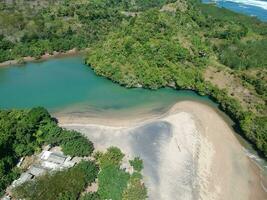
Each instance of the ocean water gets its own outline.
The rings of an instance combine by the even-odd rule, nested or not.
[[[259,19],[263,21],[267,21],[267,1],[265,0],[202,0],[203,3],[216,3],[217,6],[226,8],[233,11],[247,15],[256,17]]]

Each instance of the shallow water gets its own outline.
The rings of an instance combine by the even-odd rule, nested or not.
[[[5,67],[0,69],[0,108],[30,108],[36,106],[44,106],[51,112],[55,113],[78,115],[99,115],[103,114],[112,116],[114,112],[118,114],[126,113],[130,110],[140,110],[146,112],[153,112],[158,113],[168,108],[178,101],[185,100],[194,100],[207,102],[213,104],[207,97],[202,97],[191,91],[178,91],[168,88],[161,89],[153,91],[139,88],[133,89],[127,89],[104,78],[98,77],[88,66],[84,65],[82,57],[70,57],[53,59],[44,62],[28,63],[24,65],[11,67]]]

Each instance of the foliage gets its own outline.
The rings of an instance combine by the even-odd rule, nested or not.
[[[99,193],[101,199],[106,199],[121,200],[122,198],[122,194],[124,190],[127,186],[127,183],[130,177],[130,175],[121,169],[117,166],[113,164],[107,166],[101,170],[98,177],[99,187],[98,193]]]
[[[265,79],[266,76],[267,78],[267,72],[259,71],[255,76],[244,73],[241,74],[240,78],[246,82],[244,83],[248,83],[252,85],[253,85],[257,93],[263,97],[266,102],[267,98],[267,83]]]
[[[15,179],[18,174],[15,166],[21,156],[29,155],[33,153],[34,151],[39,149],[40,144],[38,143],[37,138],[35,134],[41,126],[49,121],[50,116],[45,109],[41,108],[35,108],[28,111],[16,110],[10,111],[6,111],[0,110],[0,173],[0,193],[2,193],[6,186],[11,183],[11,181]]]
[[[82,192],[86,185],[92,183],[96,179],[98,171],[94,163],[85,161],[80,163],[76,166],[70,169],[64,171],[56,172],[53,174],[47,174],[43,176],[37,178],[36,180],[27,182],[15,188],[13,192],[16,198],[26,198],[30,200],[32,199],[37,200],[54,200],[71,199],[73,200],[78,198],[80,193]]]
[[[0,175],[1,179],[0,184],[2,196],[4,190],[13,180],[17,178],[20,172],[15,166],[21,156],[30,155],[40,148],[40,146],[44,144],[61,145],[65,154],[76,156],[86,156],[91,154],[94,149],[92,143],[79,133],[74,131],[68,131],[58,127],[49,114],[44,108],[39,107],[28,110],[0,111],[0,153],[1,157],[0,162]],[[16,198],[22,198],[40,200],[46,199],[47,200],[74,200],[78,199],[87,185],[93,183],[97,177],[99,181],[99,192],[91,194],[87,194],[81,199],[92,199],[96,200],[109,198],[116,199],[121,199],[123,191],[127,186],[130,175],[119,167],[124,156],[121,150],[115,147],[109,147],[105,153],[100,153],[97,158],[101,169],[99,174],[99,168],[94,161],[83,161],[74,167],[70,169],[38,177],[33,181],[27,182],[15,188],[13,192]]]
[[[200,95],[208,95],[214,100],[219,103],[221,109],[225,111],[236,123],[236,125],[244,136],[254,144],[266,157],[267,155],[267,150],[266,146],[267,140],[265,136],[266,126],[261,125],[267,123],[266,119],[256,112],[244,109],[238,100],[229,96],[226,90],[221,90],[210,83],[205,81],[202,75],[206,65],[211,63],[211,59],[217,59],[222,63],[234,69],[245,70],[248,68],[254,69],[256,68],[261,69],[266,68],[267,42],[267,25],[254,18],[252,18],[210,5],[204,5],[196,1],[187,0],[182,10],[178,5],[176,12],[172,11],[160,11],[157,9],[149,9],[134,17],[122,22],[116,29],[109,32],[107,37],[99,42],[92,46],[87,56],[86,63],[93,68],[98,75],[104,76],[118,83],[127,87],[139,87],[140,85],[145,88],[156,89],[162,87],[171,86],[177,89],[188,89],[197,91]],[[250,79],[244,79],[254,86],[257,92],[264,98],[266,80]],[[253,112],[250,115],[248,111]],[[239,72],[232,72],[236,74]]]
[[[45,109],[41,107],[37,107],[30,110],[0,110],[0,193],[2,193],[6,186],[12,182],[19,175],[18,171],[15,167],[20,157],[30,155],[39,150],[43,144],[62,145],[64,153],[74,156],[86,156],[91,154],[93,150],[93,144],[78,132],[68,131],[58,127],[56,123]]]
[[[90,161],[82,161],[75,167],[84,172],[85,172],[84,177],[85,181],[90,184],[94,182],[97,176],[99,171],[99,167],[94,163],[96,162]]]
[[[254,41],[250,41],[245,43],[238,42],[233,44],[229,44],[220,46],[220,50],[219,51],[220,53],[219,58],[223,64],[224,64],[232,68],[239,69],[257,68],[267,68],[267,61],[266,57],[267,51],[267,39],[263,39],[265,40]]]
[[[99,163],[101,168],[104,168],[111,165],[117,166],[119,167],[124,156],[124,155],[119,148],[115,147],[109,147],[105,153],[99,156]]]
[[[140,178],[132,177],[131,177],[128,185],[126,190],[124,190],[122,198],[122,200],[143,200],[147,199],[147,191],[144,184],[142,182]]]
[[[91,155],[94,149],[93,143],[86,138],[78,132],[74,131],[69,131],[61,128],[57,126],[57,124],[52,122],[45,125],[41,127],[38,133],[39,135],[45,143],[53,145],[57,145],[62,146],[62,148],[63,152],[67,155],[76,156],[86,156]]]
[[[106,153],[97,153],[95,157],[96,157],[100,164],[101,170],[98,177],[99,187],[98,193],[101,199],[112,199],[116,200],[127,199],[134,199],[139,200],[147,198],[147,192],[145,187],[143,183],[141,183],[142,175],[135,172],[132,176],[119,167],[124,156],[118,148],[114,147],[109,147]],[[129,162],[134,166],[135,170],[140,171],[143,167],[143,162],[140,158],[136,158]]]
[[[78,138],[69,140],[62,144],[62,149],[65,154],[72,156],[85,156],[90,155],[93,151],[94,150],[93,143],[89,141],[89,143],[87,138],[79,136]]]
[[[123,19],[129,18],[121,13],[124,11],[131,11],[138,12],[153,7],[158,7],[174,0],[158,0],[142,1],[114,0],[98,1],[100,0],[84,1],[68,0],[46,1],[42,5],[42,1],[37,7],[33,2],[27,0],[23,0],[13,4],[4,3],[5,1],[0,3],[0,63],[7,60],[18,59],[27,56],[39,58],[46,53],[53,53],[54,50],[60,52],[69,50],[73,48],[83,49],[88,47],[93,43],[103,38],[108,32],[116,27]]]
[[[143,168],[143,162],[139,157],[135,157],[134,159],[129,161],[131,166],[133,167],[135,171],[140,172]]]
[[[157,10],[149,10],[139,16],[128,21],[122,24],[119,29],[108,35],[106,39],[92,47],[87,57],[87,63],[94,69],[97,74],[108,77],[114,81],[126,86],[131,87],[136,86],[140,84],[144,87],[155,89],[162,87],[173,81],[179,79],[178,85],[187,85],[199,78],[199,73],[206,60],[209,49],[196,33],[190,38],[183,36],[185,41],[180,40],[184,28],[181,23],[178,27],[176,19],[171,14],[161,12]],[[191,17],[187,20],[193,20]],[[191,28],[193,34],[193,27]],[[188,42],[188,44],[183,43]]]
[[[101,200],[98,194],[99,193],[86,193],[85,195],[80,198],[80,200]]]

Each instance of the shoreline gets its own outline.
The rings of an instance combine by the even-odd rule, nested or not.
[[[15,65],[23,65],[29,62],[41,62],[54,58],[59,58],[71,56],[75,56],[80,54],[86,50],[86,49],[80,51],[75,48],[74,48],[64,52],[59,52],[55,51],[51,54],[47,53],[43,55],[39,58],[32,57],[28,56],[22,58],[22,63],[18,60],[11,60],[5,61],[0,63],[0,67],[11,67]]]
[[[100,130],[107,129],[112,132],[113,131],[123,130],[130,127],[132,129],[144,126],[155,121],[163,121],[182,112],[189,113],[192,117],[196,127],[201,136],[207,139],[208,143],[211,143],[213,147],[214,153],[211,164],[209,181],[203,180],[203,187],[218,197],[225,197],[221,199],[228,199],[234,197],[238,198],[241,194],[248,199],[266,199],[267,193],[263,190],[261,178],[261,172],[259,168],[245,153],[240,143],[237,139],[231,127],[215,109],[205,104],[192,101],[183,101],[175,104],[166,112],[161,115],[153,116],[141,116],[141,118],[132,119],[106,119],[100,118],[92,120],[93,119],[83,119],[81,123],[71,123],[71,121],[63,120],[59,117],[59,125],[60,125],[66,128],[78,127],[83,128],[91,128],[98,127]],[[206,162],[206,157],[205,152],[210,152],[209,148],[205,150],[205,147],[210,145],[202,145],[204,153],[201,158]],[[202,159],[203,167],[201,168],[205,168],[206,163]],[[206,199],[214,199],[209,197],[202,196]],[[207,170],[203,173],[207,175]],[[219,185],[221,187],[214,187]]]

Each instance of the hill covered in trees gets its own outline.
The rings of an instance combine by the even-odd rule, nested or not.
[[[139,0],[135,1],[115,0],[101,1],[103,0],[80,0],[34,1],[23,0],[21,1],[15,1],[12,3],[0,2],[0,63],[7,60],[18,59],[28,56],[36,57],[37,58],[46,53],[51,53],[54,51],[66,51],[75,48],[80,49],[85,48],[100,40],[111,30],[115,28],[125,19],[129,18],[126,13],[135,13],[152,7],[156,7],[172,1],[170,0],[157,0],[147,1]]]
[[[204,5],[196,1],[179,1],[164,6],[160,9],[156,8],[149,9],[130,19],[121,23],[116,29],[112,31],[102,40],[91,47],[88,53],[86,61],[88,65],[92,67],[97,74],[107,77],[116,82],[127,87],[143,87],[153,89],[169,86],[179,89],[192,89],[203,95],[208,95],[220,104],[221,108],[236,122],[236,128],[260,150],[267,157],[267,137],[266,96],[266,76],[267,65],[266,60],[267,51],[265,43],[267,42],[267,24],[252,18],[210,5]],[[231,86],[249,92],[236,95],[236,90],[232,91],[225,85],[233,75],[236,85]],[[205,74],[211,69],[215,71],[222,71],[221,76],[224,80],[220,83],[211,76],[206,78]],[[263,74],[263,79],[258,79],[259,74]]]

